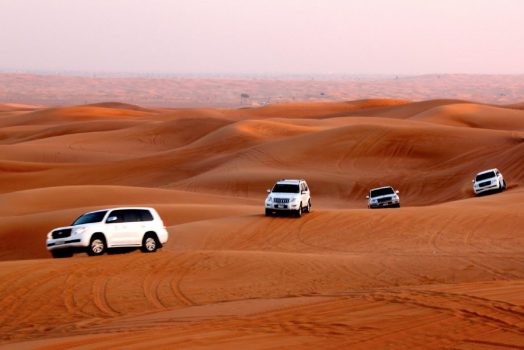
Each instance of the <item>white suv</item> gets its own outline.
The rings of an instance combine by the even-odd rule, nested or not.
[[[273,190],[267,189],[268,195],[265,201],[265,215],[268,216],[276,212],[293,212],[296,216],[301,217],[303,212],[309,213],[311,210],[311,200],[309,188],[305,180],[291,179],[283,179],[276,182],[272,189]]]
[[[400,199],[398,195],[399,191],[394,189],[390,186],[384,186],[386,187],[375,188],[370,190],[369,195],[365,197],[368,199],[368,208],[391,207],[400,207]]]
[[[506,184],[504,179],[502,175],[497,168],[492,169],[480,172],[477,174],[474,180],[472,180],[473,184],[473,190],[476,195],[480,194],[484,192],[496,190],[502,191],[506,188]]]
[[[127,207],[123,208],[106,209],[87,213],[82,215],[73,222],[71,226],[56,228],[48,233],[46,242],[47,248],[55,258],[72,256],[75,250],[87,250],[88,255],[103,255],[108,248],[125,247],[141,247],[143,252],[154,252],[168,241],[168,233],[158,213],[152,208],[133,208]]]

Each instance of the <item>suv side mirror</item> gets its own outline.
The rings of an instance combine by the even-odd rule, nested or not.
[[[366,195],[366,199],[369,199],[369,195]]]
[[[472,183],[475,183],[475,180],[472,180]]]
[[[106,223],[116,222],[118,219],[118,217],[114,216],[110,216],[106,221]]]
[[[395,193],[398,194],[399,194],[399,190],[396,190]]]
[[[265,190],[268,192],[266,193],[271,193],[271,190],[269,189]]]

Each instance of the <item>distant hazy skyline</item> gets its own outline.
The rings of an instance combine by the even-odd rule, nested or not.
[[[481,74],[524,74],[524,0],[358,0],[171,0],[0,0],[0,70],[109,72],[191,74],[428,74],[458,73]]]

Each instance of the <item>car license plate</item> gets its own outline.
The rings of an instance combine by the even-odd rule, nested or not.
[[[55,245],[61,245],[65,243],[65,241],[57,241],[56,240]]]
[[[283,208],[286,206],[282,205],[278,205],[278,208]]]

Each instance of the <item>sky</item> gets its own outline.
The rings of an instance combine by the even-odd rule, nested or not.
[[[162,74],[250,74],[258,75],[301,74],[402,74],[407,75],[457,73],[480,74],[524,74],[524,0],[219,0],[0,0],[0,70],[67,72],[71,71],[116,73],[120,72]]]

